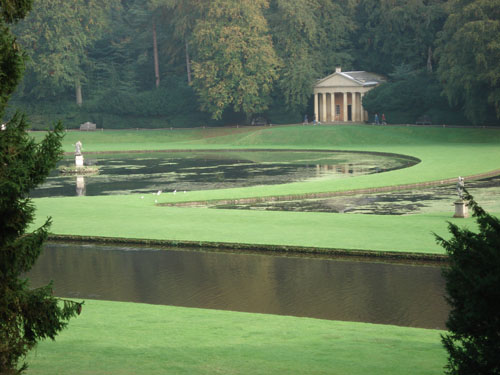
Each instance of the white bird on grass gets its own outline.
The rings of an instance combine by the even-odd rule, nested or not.
[[[155,194],[159,196],[162,192],[162,190],[158,190],[157,194]]]

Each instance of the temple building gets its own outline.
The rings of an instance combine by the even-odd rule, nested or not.
[[[358,71],[342,72],[339,66],[334,73],[318,81],[314,87],[314,110],[315,118],[324,123],[331,122],[363,122],[368,120],[368,115],[362,105],[362,98],[369,90],[386,81],[384,77],[378,74],[362,71]]]

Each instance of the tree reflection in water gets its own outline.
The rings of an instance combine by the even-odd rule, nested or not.
[[[397,264],[248,254],[116,248],[91,245],[51,245],[47,246],[43,254],[29,275],[33,286],[42,285],[53,278],[57,296],[100,299],[263,313],[312,317],[317,318],[443,329],[448,312],[448,307],[444,299],[444,284],[439,266]]]

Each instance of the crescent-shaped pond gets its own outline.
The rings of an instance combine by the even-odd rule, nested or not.
[[[377,153],[334,151],[282,151],[278,150],[236,151],[212,150],[211,151],[138,153],[118,154],[92,154],[84,155],[84,164],[99,167],[99,173],[92,175],[66,175],[55,171],[44,184],[32,192],[31,197],[41,197],[143,193],[161,191],[182,191],[205,190],[288,183],[321,179],[337,179],[382,172],[409,167],[419,163],[418,159],[402,155]],[[74,166],[74,157],[67,157],[61,161],[60,166]]]

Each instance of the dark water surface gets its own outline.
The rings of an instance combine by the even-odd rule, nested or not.
[[[442,186],[426,187],[410,190],[368,194],[360,194],[317,199],[307,199],[284,201],[261,202],[250,204],[228,205],[216,205],[211,207],[225,209],[245,209],[279,211],[320,212],[350,213],[357,214],[398,215],[439,212],[454,212],[454,201],[458,198],[455,184]],[[475,181],[466,181],[467,190],[484,209],[496,212],[500,212],[500,175]]]
[[[371,153],[328,151],[221,151],[171,152],[136,154],[84,155],[86,165],[94,165],[100,168],[99,174],[82,176],[63,175],[56,171],[49,177],[46,183],[32,192],[31,197],[148,193],[159,191],[187,191],[241,187],[259,185],[278,184],[319,179],[333,179],[381,172],[408,167],[416,164],[420,160],[402,155]],[[60,165],[74,166],[74,157],[63,159]]]
[[[189,251],[124,248],[90,245],[61,245],[49,244],[33,269],[28,275],[34,287],[43,285],[52,279],[55,283],[55,295],[62,297],[100,299],[216,309],[351,321],[442,329],[449,310],[444,298],[444,283],[439,266],[398,264],[297,257]]]

